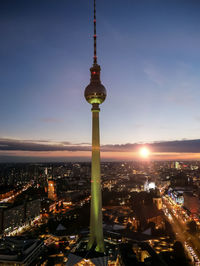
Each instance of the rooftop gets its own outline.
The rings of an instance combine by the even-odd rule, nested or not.
[[[25,263],[27,261],[31,261],[35,259],[42,249],[43,245],[43,241],[35,239],[28,239],[25,237],[20,237],[16,236],[18,237],[6,237],[1,239],[0,242],[0,264],[4,262],[4,263],[11,264],[15,262],[21,264],[21,263]]]

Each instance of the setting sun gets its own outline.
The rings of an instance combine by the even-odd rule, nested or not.
[[[149,156],[150,152],[148,148],[144,147],[140,149],[140,156],[144,158],[147,158]]]

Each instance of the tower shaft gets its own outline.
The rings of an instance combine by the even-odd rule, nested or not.
[[[91,180],[91,200],[90,223],[90,233],[88,245],[88,250],[94,247],[97,252],[104,252],[104,240],[103,236],[102,215],[102,205],[101,184],[100,161],[100,145],[99,122],[99,112],[100,110],[98,104],[93,104],[92,111],[92,157]]]

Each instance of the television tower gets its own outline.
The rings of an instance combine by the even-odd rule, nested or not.
[[[102,204],[101,185],[100,162],[100,147],[99,124],[99,114],[100,110],[99,105],[105,101],[106,95],[106,91],[105,87],[101,84],[100,77],[100,72],[101,70],[100,65],[97,64],[97,48],[96,21],[96,0],[94,0],[94,37],[93,35],[94,43],[94,51],[93,64],[90,70],[91,74],[90,83],[85,89],[85,98],[92,106],[92,155],[91,178],[91,198],[90,221],[90,234],[88,244],[88,250],[94,248],[96,252],[104,253],[104,242],[102,220]]]

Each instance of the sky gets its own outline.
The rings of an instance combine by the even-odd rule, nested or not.
[[[100,119],[102,158],[111,160],[136,159],[138,155],[138,149],[144,145],[149,147],[152,159],[200,159],[200,111],[199,107],[200,91],[200,0],[97,0],[97,48],[98,62],[101,66],[101,80],[107,91],[107,98],[101,106]],[[85,160],[90,158],[91,130],[91,107],[84,98],[84,89],[89,84],[90,76],[89,69],[92,65],[93,49],[93,0],[87,0],[28,0],[0,0],[0,33],[1,37],[0,48],[0,91],[1,95],[0,114],[0,162],[29,160],[33,161],[50,160]],[[156,148],[159,142],[162,148]]]

